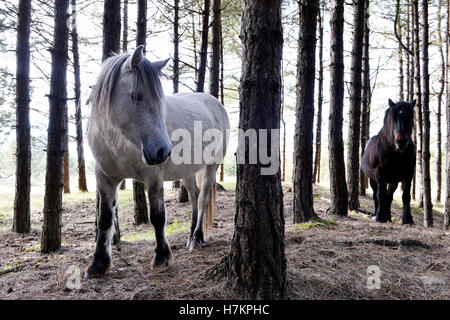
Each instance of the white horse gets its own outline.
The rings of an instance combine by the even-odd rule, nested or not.
[[[127,177],[143,182],[147,187],[150,204],[150,220],[155,229],[156,245],[153,266],[168,265],[171,257],[171,250],[164,231],[165,221],[165,210],[163,181],[181,179],[188,192],[192,210],[192,222],[188,245],[190,251],[204,245],[203,231],[202,227],[204,216],[209,200],[210,191],[214,184],[217,169],[226,152],[229,121],[225,108],[217,99],[210,95],[202,93],[188,93],[164,96],[159,77],[168,60],[160,61],[152,63],[143,56],[143,46],[139,46],[132,54],[115,55],[104,61],[101,72],[91,94],[92,109],[88,125],[88,142],[96,161],[96,177],[100,198],[97,241],[93,261],[87,269],[87,276],[101,276],[111,267],[111,243],[114,230],[114,214],[117,209],[117,192],[120,182]],[[205,135],[212,130],[221,133],[222,138],[215,136],[216,148],[212,149],[213,161],[198,156],[209,142],[201,140],[200,145],[195,138],[196,130]],[[196,184],[195,173],[202,172],[201,188],[200,193]],[[190,149],[177,150],[177,143],[182,143]]]

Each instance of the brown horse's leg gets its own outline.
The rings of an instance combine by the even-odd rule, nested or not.
[[[387,221],[391,222],[392,221],[391,214],[391,206],[393,199],[393,195],[395,192],[398,186],[398,182],[387,185],[389,186],[388,187],[387,194],[386,209],[386,213]]]
[[[403,207],[402,224],[414,224],[410,209],[411,193],[410,195],[411,183],[411,179],[408,180],[403,182],[402,181],[403,192],[402,199],[403,203]]]
[[[378,207],[376,212],[375,219],[377,222],[381,222],[383,223],[387,221],[387,215],[386,211],[387,203],[387,196],[386,187],[387,187],[386,183],[382,177],[382,175],[379,168],[376,170],[377,186],[377,191]]]
[[[377,189],[378,188],[377,185],[376,181],[370,179],[370,185],[372,189],[373,193],[373,197],[375,208],[375,212],[374,210],[373,216],[375,216],[378,210],[378,206]]]

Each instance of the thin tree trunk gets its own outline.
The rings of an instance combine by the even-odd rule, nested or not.
[[[133,180],[134,215],[136,225],[149,222],[149,216],[147,202],[146,198],[145,185],[138,181]],[[136,46],[144,45],[144,50],[146,43],[147,17],[147,0],[138,0],[137,17],[138,15],[137,26],[137,33]]]
[[[415,71],[414,75],[415,77],[415,94],[417,103],[415,108],[416,120],[417,144],[416,142],[417,154],[417,159],[418,163],[417,166],[419,173],[419,181],[422,181],[419,185],[419,207],[423,207],[423,196],[422,173],[422,130],[423,132],[422,123],[422,98],[421,77],[420,54],[419,16],[419,11],[418,7],[419,5],[418,0],[412,0],[413,16],[414,38],[414,57]]]
[[[30,95],[30,90],[29,86],[30,78],[30,34],[31,8],[31,0],[20,0],[18,7],[17,42],[16,47],[16,179],[13,224],[12,228],[14,232],[23,233],[29,233],[31,229],[30,214],[30,198],[31,156],[31,142],[29,113]]]
[[[174,49],[173,66],[173,92],[176,93],[179,91],[179,42],[180,38],[179,33],[179,0],[174,0],[174,18],[173,25],[174,29],[173,42]]]
[[[293,223],[300,223],[317,217],[313,207],[313,191],[312,178],[313,170],[312,166],[313,162],[314,100],[315,74],[315,66],[317,13],[319,5],[319,0],[299,0],[299,32],[297,66],[297,77],[298,79],[296,91],[296,118],[294,142],[294,181],[293,219]]]
[[[219,99],[219,92],[220,70],[220,58],[221,20],[221,0],[213,0],[213,11],[212,34],[212,54],[210,64],[210,94]]]
[[[370,38],[369,19],[369,0],[365,0],[364,29],[364,33],[363,54],[362,58],[363,62],[362,81],[363,86],[362,89],[362,108],[361,115],[360,156],[360,160],[361,162],[364,153],[366,144],[370,136],[370,96],[371,92],[370,77],[369,45]],[[360,171],[360,195],[365,196],[368,183],[367,182],[367,178],[361,168]]]
[[[76,0],[71,0],[72,12],[72,28],[71,32],[72,44],[73,61],[74,69],[74,80],[75,102],[75,111],[76,133],[77,150],[78,168],[78,187],[81,192],[87,192],[86,171],[85,166],[83,142],[83,129],[82,124],[81,101],[81,91],[80,68],[79,56],[78,41],[77,23],[76,18],[77,11],[76,6]]]
[[[404,70],[403,63],[404,65],[403,56],[403,52],[401,44],[399,42],[398,50],[399,70],[399,92],[398,97],[399,101],[404,101]],[[400,40],[402,37],[402,19],[398,19],[398,26],[397,26],[399,34]],[[399,8],[399,14],[401,18],[401,8]]]
[[[422,174],[423,196],[424,218],[424,227],[433,227],[433,219],[431,194],[430,153],[430,127],[429,90],[429,79],[430,77],[428,69],[429,58],[428,53],[429,42],[428,9],[428,0],[422,0],[422,14],[423,36],[422,48],[423,84],[423,92],[422,115],[423,126],[422,147]]]
[[[120,1],[112,0],[104,0],[103,25],[103,50],[102,61],[106,60],[111,54],[120,52],[120,36],[121,32]],[[118,210],[116,210],[115,215],[115,232],[113,238],[113,244],[117,246],[120,242],[120,231],[118,219]],[[97,216],[99,212],[99,207],[97,205]],[[97,189],[97,196],[99,199],[98,191]]]
[[[223,51],[223,35],[222,26],[220,29],[220,100],[223,105],[224,105],[224,72]],[[220,166],[220,182],[224,182],[224,164],[223,162]]]
[[[445,206],[444,221],[443,225],[444,229],[449,229],[450,225],[450,149],[450,110],[450,47],[450,5],[447,1],[447,15],[446,38],[446,109],[447,131],[447,136],[446,159],[446,195]]]
[[[328,138],[329,144],[330,191],[331,195],[331,206],[327,209],[327,213],[347,216],[348,212],[348,195],[345,171],[343,135],[343,113],[344,91],[344,56],[343,52],[344,12],[344,0],[332,0],[331,5],[331,24],[330,46],[331,50],[330,79],[330,108]]]
[[[245,297],[256,299],[282,299],[286,297],[287,286],[286,273],[286,259],[284,251],[284,231],[283,198],[279,167],[276,174],[270,175],[261,174],[262,163],[255,164],[238,164],[237,179],[235,229],[229,258],[233,287]],[[243,0],[241,39],[243,47],[242,53],[242,75],[240,83],[240,119],[239,128],[244,129],[280,129],[281,89],[281,66],[283,37],[281,19],[281,0]],[[279,152],[279,136],[277,144],[269,146],[271,152]],[[249,145],[242,140],[237,143],[245,143],[245,152],[249,152]]]
[[[408,0],[408,21],[409,33],[410,37],[407,39],[411,41],[408,47],[412,49],[410,50],[414,53],[414,45],[415,45],[414,38],[415,38],[414,33],[414,20],[412,7],[412,3]],[[409,96],[408,100],[409,102],[413,100],[415,96],[415,71],[414,54],[408,56],[410,59],[410,87]],[[413,176],[412,187],[411,193],[412,199],[416,200],[416,169]],[[413,132],[413,141],[417,149],[417,126],[416,121],[414,121]]]
[[[441,126],[442,116],[442,100],[445,88],[445,63],[444,48],[443,50],[444,43],[441,30],[442,26],[442,5],[440,0],[438,3],[438,11],[437,15],[438,23],[438,41],[439,53],[441,61],[441,75],[440,82],[441,86],[437,95],[437,111],[436,115],[437,135],[437,144],[436,167],[436,182],[437,186],[436,201],[441,202],[442,194],[442,132]]]
[[[354,5],[354,34],[352,52],[350,99],[349,121],[348,140],[347,167],[348,172],[349,200],[349,210],[358,210],[360,205],[359,200],[359,178],[360,166],[359,162],[361,107],[361,94],[362,86],[361,79],[364,32],[364,22],[365,0],[355,0]]]
[[[49,119],[47,153],[47,161],[44,205],[43,214],[44,212],[41,240],[41,252],[46,253],[55,251],[59,249],[61,245],[61,222],[63,181],[64,169],[64,141],[67,131],[65,120],[67,109],[67,97],[66,78],[68,54],[68,40],[69,34],[67,25],[69,0],[56,1],[54,7],[54,37],[53,48],[50,50],[52,59],[52,64],[49,103]]]
[[[127,52],[128,48],[128,0],[123,0],[123,19],[122,38],[122,50],[123,52]],[[121,188],[123,191],[122,187],[125,183],[124,180],[121,186]]]
[[[321,154],[322,116],[323,94],[323,73],[324,69],[323,60],[323,21],[321,13],[322,9],[319,3],[318,15],[317,15],[319,35],[318,37],[319,45],[319,52],[318,56],[319,60],[318,83],[317,106],[316,128],[315,143],[315,153],[313,175],[313,183],[320,183],[320,168]]]
[[[64,185],[63,189],[65,194],[70,193],[70,179],[69,158],[69,149],[68,122],[69,124],[68,117],[68,111],[65,116],[65,127],[67,128],[64,139]]]
[[[206,74],[208,42],[209,24],[210,0],[204,0],[204,8],[202,13],[203,17],[202,28],[202,32],[200,50],[200,64],[198,69],[197,92],[204,92],[205,74]]]

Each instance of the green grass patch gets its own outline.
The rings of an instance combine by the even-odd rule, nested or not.
[[[349,215],[353,217],[360,217],[361,216],[358,212],[354,211],[350,211]]]
[[[235,190],[236,186],[236,182],[234,181],[223,181],[225,182],[220,182],[221,185],[227,190]]]
[[[313,228],[317,228],[326,229],[333,226],[338,226],[337,222],[336,222],[332,220],[319,218],[319,219],[307,222],[297,224],[295,227],[299,233],[306,230]]]
[[[140,232],[132,232],[125,234],[122,236],[122,240],[130,242],[145,241],[151,240],[155,238],[155,234],[153,229],[149,230]],[[167,236],[171,234],[187,231],[190,225],[188,222],[179,222],[176,218],[174,221],[165,227],[165,232]]]
[[[24,252],[37,251],[41,250],[40,249],[40,245],[38,242],[37,244],[29,246],[24,250]]]

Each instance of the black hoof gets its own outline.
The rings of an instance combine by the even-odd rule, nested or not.
[[[195,232],[188,242],[187,247],[188,247],[190,251],[194,251],[195,249],[199,249],[205,246],[205,243],[203,233],[202,231],[197,231],[199,232]]]
[[[414,221],[413,221],[412,217],[410,218],[406,218],[402,219],[402,224],[405,224],[414,225]]]
[[[96,278],[101,277],[109,270],[111,266],[111,262],[110,259],[105,261],[102,261],[98,259],[94,259],[92,263],[90,265],[86,270],[85,274],[85,278]]]
[[[156,253],[153,259],[152,264],[153,267],[165,267],[169,266],[171,259],[171,255],[172,257],[170,250],[166,250],[168,251],[160,252],[156,252]]]

